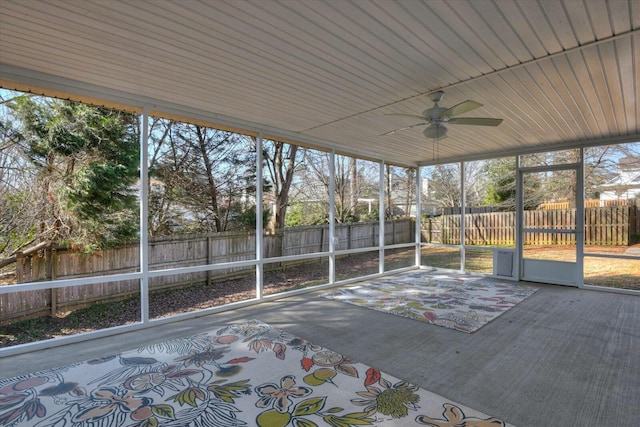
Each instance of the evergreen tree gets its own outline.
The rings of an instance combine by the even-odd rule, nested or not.
[[[135,184],[138,177],[138,165],[139,151],[137,117],[132,114],[61,100],[31,97],[18,97],[8,104],[14,117],[20,144],[35,173],[36,200],[31,201],[38,207],[33,212],[32,224],[40,224],[41,230],[47,231],[46,237],[81,246],[88,250],[106,247],[128,241],[136,237],[138,228]]]
[[[515,209],[516,193],[516,185],[515,162],[513,157],[500,158],[487,161],[484,166],[484,172],[487,177],[488,186],[482,203],[486,206],[491,206],[496,205],[506,210],[511,210]]]

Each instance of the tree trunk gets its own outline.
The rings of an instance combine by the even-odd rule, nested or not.
[[[352,217],[355,217],[357,214],[357,209],[359,189],[358,181],[357,168],[357,161],[355,157],[351,157],[349,162],[350,188],[350,201],[349,212]]]
[[[203,160],[206,171],[207,178],[208,196],[210,200],[214,224],[217,232],[223,231],[219,214],[216,183],[214,178],[213,167],[211,161],[208,156],[205,137],[200,126],[196,126],[199,147]]]

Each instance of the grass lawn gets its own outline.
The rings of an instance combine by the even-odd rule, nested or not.
[[[625,289],[640,290],[640,256],[637,260],[602,258],[586,256],[584,263],[584,283],[590,285]],[[460,269],[460,252],[457,248],[443,247],[427,247],[422,249],[422,264],[441,268]],[[529,258],[565,261],[575,261],[575,247],[569,246],[539,246],[537,247],[528,247],[525,253],[525,257]],[[465,253],[466,271],[491,274],[493,266],[492,251],[480,249],[467,249]],[[619,247],[589,246],[585,248],[585,253],[597,254],[622,255],[629,247]]]

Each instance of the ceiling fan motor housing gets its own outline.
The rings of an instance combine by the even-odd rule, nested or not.
[[[429,122],[448,121],[449,117],[441,117],[444,112],[448,110],[447,108],[441,107],[437,105],[424,111],[422,114],[426,121]]]

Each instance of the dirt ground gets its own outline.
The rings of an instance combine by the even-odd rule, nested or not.
[[[60,317],[42,317],[16,322],[10,325],[0,326],[0,348],[138,322],[140,318],[139,297],[96,305],[67,313],[61,313]],[[150,293],[149,310],[151,319],[159,318],[255,298],[255,276],[214,283],[210,286],[202,285]],[[640,290],[640,260],[628,260],[585,257],[585,284]],[[265,273],[264,294],[271,294],[326,283],[328,279],[328,263],[324,261],[286,267]],[[378,250],[342,257],[336,261],[336,279],[340,280],[378,272]],[[439,247],[425,247],[422,252],[422,264],[445,268],[459,269],[460,257],[457,248]],[[558,246],[529,248],[527,256],[547,259],[566,260],[575,255],[575,248]],[[492,251],[472,250],[467,253],[466,260],[470,271],[490,273],[492,266]],[[385,256],[385,269],[390,270],[413,265],[414,259],[413,250],[401,250],[395,249]],[[584,249],[588,253],[623,254],[628,247],[594,247]]]
[[[59,317],[41,317],[19,321],[8,325],[0,326],[0,347],[5,347],[52,338],[64,336],[138,322],[141,318],[139,296],[110,303],[95,304],[89,307],[66,313],[59,313]],[[214,283],[210,286],[203,284],[177,289],[153,292],[149,296],[149,312],[152,319],[160,318],[256,298],[255,275],[242,278]],[[327,283],[328,277],[328,265],[326,261],[315,262],[286,267],[266,272],[263,291],[267,295]],[[339,258],[336,262],[336,276],[339,280],[378,272],[378,250]],[[385,267],[390,270],[412,265],[414,255],[412,251],[394,251],[385,257]]]

